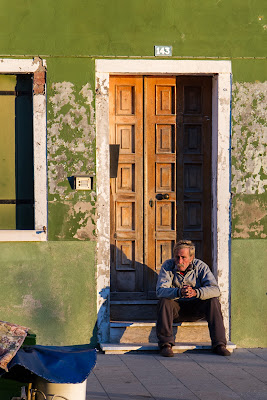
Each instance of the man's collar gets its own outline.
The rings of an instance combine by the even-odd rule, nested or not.
[[[193,269],[193,267],[192,262],[186,269],[185,271],[181,271],[183,275],[185,275]]]

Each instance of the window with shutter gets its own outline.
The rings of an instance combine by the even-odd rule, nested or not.
[[[0,75],[0,139],[1,143],[0,150],[0,168],[1,172],[0,177],[0,229],[34,229],[34,192],[33,169],[33,142],[32,87],[32,79],[31,75]]]
[[[46,182],[47,178],[46,167],[46,118],[45,77],[43,61],[26,60],[2,59],[0,65],[0,139],[1,143],[0,150],[0,241],[38,241],[47,240],[47,193]]]

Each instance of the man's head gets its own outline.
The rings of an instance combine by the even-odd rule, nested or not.
[[[195,256],[195,246],[192,241],[186,240],[179,240],[175,245],[173,250],[175,262],[180,271],[185,271],[188,266],[190,265],[193,260]]]

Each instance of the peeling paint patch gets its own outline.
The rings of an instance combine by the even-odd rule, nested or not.
[[[89,239],[93,239],[93,233],[95,229],[95,224],[94,219],[92,215],[93,210],[92,209],[92,205],[89,203],[79,202],[77,202],[71,212],[69,213],[79,215],[79,224],[80,228],[79,228],[74,236],[74,238],[76,238],[82,240]]]
[[[263,15],[259,15],[258,18],[258,20],[264,30],[266,30],[267,29],[267,25],[265,24],[264,23],[264,16]]]
[[[96,231],[95,220],[95,202],[88,194],[87,199],[83,198],[74,198],[73,201],[65,201],[61,202],[57,195],[49,204],[49,221],[51,221],[50,234],[52,234],[53,240],[69,240],[73,239],[84,240],[95,240]]]
[[[232,191],[239,194],[261,194],[265,192],[267,180],[267,159],[266,154],[267,132],[266,112],[267,108],[267,82],[262,83],[258,82],[250,83],[235,83],[233,86],[233,113],[232,158]]]
[[[21,313],[25,316],[31,316],[33,312],[37,309],[43,308],[42,307],[41,303],[39,300],[35,300],[31,294],[27,295],[24,295],[22,298],[22,304],[20,305],[14,305],[14,308],[21,309]]]
[[[39,64],[38,69],[34,72],[33,83],[33,94],[36,95],[41,94],[45,94],[45,83],[46,73],[46,69],[41,58],[37,57],[34,58],[34,63],[35,63]]]
[[[56,318],[61,322],[66,322],[66,320],[67,320],[64,312],[62,308],[63,308],[63,304],[61,304],[61,308],[60,310],[56,309],[55,308],[52,312],[52,315]]]
[[[94,157],[95,123],[94,125],[93,93],[88,83],[77,93],[74,86],[71,82],[59,82],[53,84],[54,95],[49,98],[50,106],[51,104],[48,125],[48,153],[49,171],[48,175],[50,188],[49,193],[63,195],[67,190],[67,177],[82,172],[93,173],[95,166]]]
[[[57,202],[59,207],[64,207],[68,211],[62,215],[61,224],[64,229],[60,229],[60,233],[57,236],[58,239],[65,239],[70,237],[81,240],[90,239],[94,237],[95,233],[94,223],[95,215],[95,207],[96,195],[95,191],[77,193],[71,186],[71,180],[73,176],[81,174],[95,176],[95,113],[93,105],[94,99],[94,95],[89,83],[87,83],[78,89],[72,82],[58,82],[52,84],[53,93],[49,98],[48,139],[47,143],[48,149],[48,164],[49,202]]]
[[[234,200],[233,205],[233,210],[232,214],[233,220],[233,231],[232,238],[242,238],[244,239],[251,238],[265,239],[267,236],[267,207],[264,195],[258,196],[260,195],[248,196],[244,195]]]

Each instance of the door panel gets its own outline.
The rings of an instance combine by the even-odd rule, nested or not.
[[[146,173],[145,182],[145,231],[146,235],[145,246],[145,257],[147,266],[154,272],[158,272],[163,261],[172,256],[172,248],[176,239],[176,139],[175,135],[176,127],[176,77],[145,77],[144,82],[145,90],[144,94],[145,102],[145,169]],[[155,286],[157,275],[150,272],[148,275],[147,290],[149,299],[155,297]]]
[[[113,299],[130,299],[137,296],[144,297],[143,256],[143,77],[110,77],[110,144],[119,144],[119,158],[117,179],[111,179],[111,288]]]
[[[211,111],[211,77],[182,77],[177,79],[177,152],[177,182],[179,182],[177,189],[177,236],[183,238],[190,239],[196,244],[196,257],[202,259],[212,267],[211,246]]]
[[[111,76],[110,81],[110,144],[119,144],[120,149],[118,169],[118,177],[111,180],[111,300],[146,300],[155,298],[155,287],[157,276],[163,262],[172,256],[173,244],[181,238],[194,240],[196,247],[196,256],[211,264],[211,77],[141,76]]]

